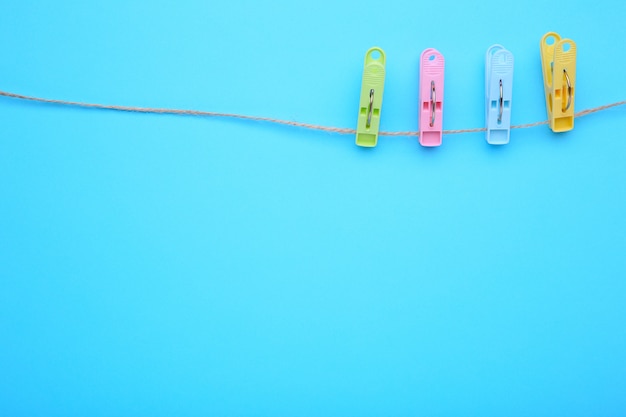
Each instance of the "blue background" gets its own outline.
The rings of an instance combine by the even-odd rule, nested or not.
[[[619,108],[576,120],[575,131],[555,135],[545,126],[513,132],[509,146],[487,146],[483,133],[447,136],[439,149],[422,149],[415,138],[381,138],[375,150],[355,147],[355,138],[245,121],[120,113],[35,104],[2,98],[0,105],[0,411],[3,416],[462,416],[626,416],[626,139],[626,109]],[[187,108],[267,116],[341,127],[355,127],[364,53],[373,44],[386,49],[387,73],[382,130],[417,130],[418,55],[427,47],[435,47],[446,56],[445,129],[483,126],[484,53],[492,43],[501,43],[516,55],[513,124],[546,119],[538,41],[548,30],[576,40],[578,47],[577,110],[626,99],[626,84],[619,72],[626,62],[619,45],[626,37],[623,8],[613,1],[572,1],[559,8],[544,1],[512,2],[317,1],[313,2],[196,1],[176,2],[4,1],[0,15],[0,89],[51,98],[124,105]]]

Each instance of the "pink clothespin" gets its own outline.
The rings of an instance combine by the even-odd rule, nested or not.
[[[422,52],[420,59],[419,117],[419,141],[422,146],[432,147],[441,145],[442,141],[442,127],[444,84],[444,71],[445,61],[443,55],[435,49],[429,48]]]

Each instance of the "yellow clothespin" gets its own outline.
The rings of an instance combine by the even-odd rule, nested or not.
[[[549,32],[542,37],[540,46],[545,95],[549,126],[555,132],[562,132],[572,130],[574,126],[574,111],[576,72],[576,43],[569,39],[562,39],[557,33]]]

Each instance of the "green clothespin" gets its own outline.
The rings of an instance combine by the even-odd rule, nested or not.
[[[356,133],[356,145],[364,147],[375,147],[377,143],[379,128],[383,96],[385,76],[385,53],[381,48],[373,47],[366,52],[362,81],[358,119]]]

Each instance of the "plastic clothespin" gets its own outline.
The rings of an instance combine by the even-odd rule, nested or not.
[[[384,51],[381,48],[373,47],[366,52],[362,81],[356,135],[356,145],[364,147],[376,147],[380,122],[380,115],[382,106],[385,76],[385,64],[386,60]]]
[[[443,55],[435,49],[430,48],[423,51],[420,57],[420,77],[419,100],[419,141],[422,146],[432,147],[441,145],[442,141],[442,127],[443,107],[444,85],[444,73],[445,61]]]
[[[562,132],[572,130],[574,126],[574,112],[576,72],[576,43],[569,39],[562,39],[557,33],[549,32],[542,37],[540,45],[541,59],[548,120],[550,128],[555,132]]]
[[[486,55],[485,75],[486,75],[485,91],[486,131],[486,139],[489,144],[496,145],[501,145],[509,143],[510,134],[512,91],[514,60],[513,54],[501,45],[495,44],[488,49]]]

